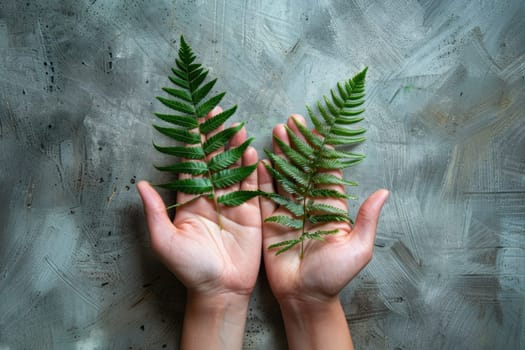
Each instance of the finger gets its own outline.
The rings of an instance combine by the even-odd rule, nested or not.
[[[307,141],[299,130],[296,124],[297,123],[299,123],[305,126],[307,125],[305,118],[301,115],[297,114],[293,114],[288,118],[287,122],[287,126],[299,137],[304,141]]]
[[[248,191],[254,191],[258,189],[258,175],[257,171],[253,171],[248,177],[241,182],[240,189]],[[257,163],[258,159],[258,155],[256,149],[251,146],[247,148],[242,157],[242,166],[249,166]]]
[[[269,193],[274,193],[275,189],[273,183],[273,179],[269,173],[265,166],[272,166],[268,160],[263,160],[258,164],[257,171],[257,177],[259,185],[259,190]],[[272,215],[276,208],[276,204],[271,200],[260,195],[259,199],[260,203],[261,215],[263,220]]]
[[[237,147],[241,145],[242,143],[246,141],[246,130],[244,127],[240,130],[230,139],[229,144],[229,148]],[[232,167],[236,167],[240,166],[243,162],[242,157],[232,165]],[[233,127],[239,125],[239,123],[235,123],[231,126]],[[253,164],[255,163],[250,163]]]
[[[283,159],[287,162],[290,161],[279,145],[276,139],[280,140],[285,144],[290,146],[290,140],[286,128],[288,127],[283,124],[279,124],[274,127],[272,133],[273,137],[272,142],[273,153],[277,156]],[[292,195],[283,190],[280,183],[277,183],[277,192],[282,195],[286,197],[290,197]],[[269,164],[271,163],[266,163]]]
[[[275,142],[275,138],[277,138],[283,141],[284,143],[289,144],[289,140],[284,124],[279,124],[274,127],[274,128],[272,132],[273,137],[272,139],[272,143],[273,151],[276,155],[281,156],[281,157],[286,159],[286,157],[276,141]]]
[[[240,130],[230,139],[229,144],[229,148],[241,146],[240,145],[246,141],[246,137],[247,133],[245,127],[244,127]],[[231,127],[239,125],[239,123],[235,123],[231,125],[233,126]]]
[[[165,205],[161,197],[149,183],[145,181],[141,181],[137,184],[137,188],[142,200],[150,236],[151,244],[154,251],[162,256],[168,253],[165,250],[173,236],[173,232],[174,228],[168,216]]]
[[[378,220],[381,210],[389,195],[389,191],[382,189],[372,194],[361,206],[356,218],[356,223],[352,233],[357,234],[364,246],[370,253],[370,258],[375,239]]]
[[[288,128],[289,127],[293,130],[299,132],[295,124],[296,121],[300,123],[305,126],[306,126],[306,122],[305,118],[302,115],[298,114],[291,114],[287,121]]]
[[[205,119],[207,120],[212,118],[223,111],[221,107],[220,106],[216,106],[206,115]],[[209,133],[205,136],[206,140],[213,136],[224,129],[224,125],[222,123],[218,128]],[[219,153],[224,151],[224,147],[222,147],[207,155],[207,160],[209,160],[215,155]]]

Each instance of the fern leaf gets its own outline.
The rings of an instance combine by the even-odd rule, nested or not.
[[[320,230],[313,232],[306,232],[304,235],[304,239],[312,239],[321,240],[325,239],[322,236],[334,234],[338,233],[338,230],[336,229],[334,230]]]
[[[305,157],[312,159],[313,159],[314,150],[309,144],[305,142],[294,133],[291,129],[286,126],[285,125],[285,129],[293,147]]]
[[[358,123],[364,119],[364,117],[357,117],[349,118],[343,117],[339,117],[335,119],[335,123],[340,124],[346,125]],[[341,115],[343,115],[342,113]]]
[[[249,176],[256,168],[257,164],[252,164],[254,165],[245,166],[229,169],[225,169],[211,175],[211,179],[213,184],[215,188],[224,188],[240,182]]]
[[[180,40],[180,44],[181,46],[179,50],[179,56],[182,60],[188,64],[189,64],[195,60],[195,57],[192,51],[190,46],[188,45],[183,36],[181,36]]]
[[[299,239],[291,239],[293,240],[288,240],[279,242],[271,245],[268,248],[270,249],[285,246],[292,244],[293,244],[292,246],[296,244],[301,242],[301,240]]]
[[[190,98],[189,102],[193,102],[193,104],[197,105],[201,102],[203,98],[205,98],[214,86],[218,79],[214,79],[204,85],[194,92]]]
[[[364,111],[364,109],[354,110],[346,109],[341,111],[340,115],[345,116],[356,116],[362,114]],[[353,120],[355,120],[354,118]]]
[[[314,184],[321,185],[338,185],[357,186],[357,182],[349,181],[344,179],[328,173],[320,173],[316,174],[312,177],[312,181]]]
[[[228,206],[236,206],[240,205],[253,198],[261,195],[263,193],[260,191],[237,191],[233,192],[217,197],[217,202]]]
[[[329,111],[332,115],[334,117],[340,116],[339,115],[339,109],[330,102],[326,96],[322,97],[324,98],[325,105],[326,105]]]
[[[329,214],[344,215],[346,216],[347,214],[346,210],[341,209],[328,204],[322,203],[317,203],[313,201],[311,201],[311,202],[307,204],[307,207],[310,212],[321,213]]]
[[[344,136],[338,136],[334,134],[333,136],[329,137],[326,138],[325,142],[332,145],[346,145],[355,144],[363,142],[366,138],[364,137],[360,137],[352,136],[348,137]]]
[[[340,136],[353,136],[357,135],[362,134],[367,130],[363,128],[355,129],[351,129],[340,127],[334,126],[331,131],[332,131],[333,134]]]
[[[320,151],[320,156],[324,158],[345,158],[360,159],[364,159],[365,155],[357,153],[343,151],[330,148],[325,148]]]
[[[303,171],[307,172],[311,169],[309,167],[308,168],[309,160],[280,139],[276,137],[274,137],[274,139],[288,159],[292,161],[294,165],[298,167],[303,169]]]
[[[220,113],[200,124],[199,128],[201,133],[206,134],[217,129],[220,125],[224,124],[235,112],[237,108],[237,106],[236,105],[231,108]]]
[[[268,164],[264,164],[264,165],[273,178],[277,181],[285,192],[294,195],[298,195],[303,192],[304,192],[304,190],[300,185],[295,183],[287,178],[272,167],[267,165]]]
[[[322,145],[322,141],[320,137],[316,135],[305,126],[294,118],[293,117],[294,122],[299,130],[300,132],[310,144],[311,145],[317,148],[321,146]]]
[[[309,197],[314,198],[323,198],[342,199],[348,199],[353,198],[349,195],[335,190],[320,188],[316,188],[314,189],[310,189],[307,193]]]
[[[181,192],[189,194],[204,194],[212,191],[213,187],[212,183],[209,179],[205,178],[193,178],[187,179],[176,180],[170,183],[158,185],[164,188],[173,190],[177,192]]]
[[[349,222],[350,220],[346,214],[345,215],[341,214],[327,214],[323,215],[311,215],[308,217],[308,221],[313,224],[323,223],[334,222]]]
[[[298,217],[304,215],[304,208],[303,206],[288,198],[287,198],[275,193],[271,193],[273,194],[268,194],[267,197],[274,201],[276,203],[290,211],[294,216]]]
[[[161,89],[164,91],[171,95],[171,96],[179,98],[183,100],[191,103],[192,102],[192,98],[190,94],[187,91],[178,89],[168,88],[164,87],[166,88]]]
[[[308,179],[307,175],[303,173],[303,172],[293,165],[287,162],[282,158],[272,153],[267,150],[265,150],[268,156],[276,166],[276,170],[297,182],[299,184],[306,187],[308,184]]]
[[[333,123],[333,118],[324,108],[320,102],[318,102],[317,105],[319,111],[324,120],[327,125],[325,126],[327,127]]]
[[[154,115],[158,117],[160,119],[175,125],[180,126],[186,129],[193,129],[199,127],[198,123],[196,119],[190,116],[178,115],[170,115],[166,114],[154,113]]]
[[[167,166],[155,166],[157,170],[163,171],[167,171],[177,173],[182,173],[194,175],[202,175],[208,172],[208,167],[205,162],[192,161],[190,162],[182,162]]]
[[[183,64],[181,61],[177,60],[176,61],[176,66],[181,69],[172,68],[171,70],[174,75],[181,79],[184,83],[183,85],[187,85],[186,80],[188,80],[188,74],[186,73],[187,69],[187,65]]]
[[[244,143],[237,147],[232,148],[224,152],[218,154],[211,158],[208,164],[209,171],[216,171],[220,170],[225,169],[237,162],[241,158],[245,151],[253,140],[253,138],[248,138]]]
[[[339,149],[342,146],[351,146],[364,141],[364,128],[349,128],[363,120],[362,116],[365,92],[365,80],[367,68],[343,83],[338,83],[336,89],[330,90],[330,97],[324,96],[317,104],[318,115],[307,105],[308,115],[318,134],[311,131],[294,118],[294,122],[299,132],[298,136],[288,128],[286,128],[290,144],[275,138],[276,143],[282,151],[282,156],[267,151],[268,158],[272,161],[274,168],[267,166],[270,175],[281,185],[281,189],[293,195],[290,198],[273,194],[264,195],[288,211],[288,215],[269,217],[265,222],[274,222],[300,231],[298,238],[269,245],[269,249],[279,248],[276,254],[281,254],[301,242],[301,258],[304,254],[303,241],[308,240],[323,240],[325,235],[336,233],[338,230],[311,230],[318,225],[337,222],[353,223],[346,211],[325,203],[326,199],[353,199],[354,197],[339,190],[327,188],[332,185],[356,186],[356,183],[326,172],[326,170],[346,169],[364,160],[364,155]]]
[[[205,80],[208,74],[208,71],[201,68],[199,68],[189,73],[190,79],[189,77],[190,81],[188,84],[191,89],[195,89],[199,87]]]
[[[345,164],[336,159],[321,159],[318,164],[319,169],[327,170],[334,169],[343,169],[345,168]]]
[[[197,116],[201,117],[205,117],[209,112],[219,104],[223,97],[224,97],[225,93],[221,93],[215,96],[214,96],[197,107],[196,112]]]
[[[344,106],[344,101],[338,97],[334,91],[335,90],[330,90],[333,103],[340,109],[341,108]],[[338,112],[336,112],[337,114],[338,116]]]
[[[169,80],[175,85],[182,88],[187,89],[190,87],[189,82],[186,81],[175,77],[169,76]]]
[[[171,207],[183,205],[203,196],[214,201],[218,218],[217,221],[220,226],[220,205],[233,206],[239,205],[259,195],[261,191],[233,191],[217,197],[215,191],[241,182],[255,170],[256,164],[248,166],[236,166],[253,139],[246,140],[242,145],[225,150],[220,149],[230,142],[234,135],[244,126],[241,124],[221,130],[212,136],[208,135],[220,128],[236,111],[238,107],[234,106],[204,121],[204,117],[218,105],[226,94],[222,92],[209,96],[218,79],[207,80],[208,72],[201,64],[196,62],[196,56],[182,36],[175,65],[171,70],[172,76],[167,77],[175,87],[166,87],[162,89],[169,97],[157,97],[158,101],[174,113],[154,113],[156,117],[165,122],[170,123],[173,127],[153,125],[157,131],[185,145],[167,146],[154,145],[155,149],[164,154],[182,158],[182,161],[169,165],[155,167],[159,170],[176,174],[187,174],[199,177],[179,179],[158,186],[179,192],[197,195],[186,202],[177,204]]]
[[[318,166],[321,169],[343,169],[357,164],[361,162],[363,158],[358,158],[350,160],[342,161],[336,160],[338,159],[323,159],[319,161]]]
[[[276,252],[276,255],[279,255],[289,250],[295,246],[300,243],[307,239],[319,240],[320,241],[324,240],[324,235],[334,234],[338,232],[338,230],[323,231],[319,230],[314,232],[306,232],[298,239],[287,240],[270,245],[267,249],[282,248]],[[303,254],[301,251],[301,256]]]
[[[172,138],[178,141],[189,144],[197,144],[201,142],[201,139],[199,134],[180,129],[170,128],[161,127],[156,125],[153,125],[155,129],[163,134]]]
[[[275,253],[277,254],[275,255],[279,255],[292,248],[303,241],[299,240],[300,239],[292,239],[294,240],[289,240],[270,245],[268,248],[268,249],[272,249],[280,247],[283,247]]]
[[[173,110],[188,114],[194,114],[195,112],[195,108],[190,105],[186,103],[181,102],[174,100],[168,99],[161,97],[157,97],[158,100],[166,106]]]
[[[322,122],[313,112],[309,106],[306,106],[309,117],[313,124],[316,131],[324,137],[327,137],[329,134],[329,129]]]
[[[353,92],[349,97],[350,100],[359,100],[365,96],[365,93],[359,93]]]
[[[360,100],[355,100],[351,101],[349,100],[344,103],[344,107],[351,108],[357,107],[362,105],[366,102],[365,101],[364,99],[358,99]],[[341,115],[345,115],[343,110],[341,113]],[[362,112],[365,110],[360,110],[358,111]]]
[[[277,216],[272,216],[265,219],[265,222],[272,222],[287,226],[291,228],[298,229],[300,229],[303,225],[303,224],[302,220],[294,219],[291,218],[287,216],[281,215]]]
[[[188,159],[202,159],[206,156],[200,146],[188,147],[179,146],[169,147],[164,147],[153,144],[154,148],[160,152],[166,154]]]
[[[240,130],[241,130],[245,123],[241,123],[241,124],[225,129],[209,138],[204,143],[202,146],[205,154],[209,154],[217,150],[222,147]]]

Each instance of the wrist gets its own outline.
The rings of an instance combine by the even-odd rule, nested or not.
[[[204,294],[188,290],[187,299],[187,304],[186,308],[190,308],[193,310],[218,314],[235,314],[247,309],[249,303],[250,295],[248,294],[242,294],[230,292],[212,294],[206,293]]]
[[[279,301],[290,349],[353,349],[353,346],[345,314],[338,296],[321,300],[308,298],[284,298]]]
[[[324,299],[320,299],[308,297],[290,297],[282,298],[278,300],[282,313],[298,318],[304,321],[314,320],[318,320],[322,317],[330,317],[335,314],[343,312],[342,306],[338,296]]]
[[[214,295],[195,293],[188,290],[188,295],[185,313],[181,349],[241,349],[249,301],[249,294],[225,293],[219,293]]]

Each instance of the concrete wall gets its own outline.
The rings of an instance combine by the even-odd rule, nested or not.
[[[151,166],[165,158],[153,150],[151,141],[160,137],[152,128],[153,112],[162,108],[154,98],[168,82],[166,77],[175,57],[179,34],[184,34],[212,75],[219,77],[219,88],[229,91],[224,105],[239,104],[238,119],[246,120],[249,133],[258,137],[255,144],[260,150],[269,144],[271,127],[293,112],[305,113],[304,104],[312,104],[336,82],[351,76],[366,64],[369,68],[367,116],[368,140],[361,148],[369,157],[347,174],[362,184],[355,190],[361,200],[380,186],[393,191],[381,219],[373,262],[343,291],[342,298],[357,349],[523,349],[525,345],[525,191],[525,4],[522,0],[496,1],[423,0],[387,1],[307,1],[217,0],[211,1],[67,0],[1,0],[0,11],[0,349],[158,349],[178,346],[185,298],[184,287],[152,256],[135,183],[139,178],[160,181],[163,176]],[[252,299],[245,339],[245,349],[286,349],[285,336],[278,308],[262,275]],[[351,202],[353,214],[360,202]]]

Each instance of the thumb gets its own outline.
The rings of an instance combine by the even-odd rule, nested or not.
[[[381,210],[389,195],[389,191],[382,189],[372,194],[361,206],[357,215],[356,222],[353,231],[356,233],[367,248],[372,249],[374,243],[378,221]]]
[[[169,245],[173,231],[173,225],[167,214],[166,207],[162,199],[155,189],[146,181],[141,181],[137,184],[137,188],[142,200],[144,206],[144,210],[150,235],[151,244],[154,251],[162,256],[164,251]]]

